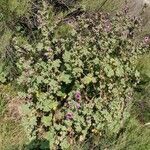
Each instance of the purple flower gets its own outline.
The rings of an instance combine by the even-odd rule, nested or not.
[[[73,114],[70,112],[69,111],[66,115],[66,119],[69,120],[73,119]]]
[[[144,36],[144,42],[147,43],[148,43],[150,39],[147,35],[145,38]]]
[[[82,99],[81,98],[81,94],[78,90],[75,94],[75,98],[78,100]]]

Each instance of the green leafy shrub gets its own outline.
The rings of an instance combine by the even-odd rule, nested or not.
[[[107,139],[115,138],[121,127],[128,116],[129,105],[132,100],[132,95],[133,87],[139,82],[139,74],[134,65],[138,56],[144,52],[146,48],[134,42],[134,31],[137,27],[137,20],[131,20],[124,14],[117,14],[115,17],[111,18],[105,13],[84,14],[76,19],[75,25],[67,31],[66,26],[62,28],[62,32],[58,32],[56,23],[51,21],[51,16],[48,5],[44,1],[42,9],[38,12],[40,24],[39,25],[39,40],[35,43],[28,41],[20,44],[19,38],[16,36],[13,40],[14,49],[18,58],[17,63],[19,70],[18,84],[22,86],[23,90],[19,94],[26,99],[26,103],[22,108],[24,114],[23,123],[30,140],[38,139],[36,140],[45,139],[49,141],[49,147],[52,149],[69,149],[73,144],[82,143],[92,136],[97,135],[102,139],[106,137]],[[35,145],[42,150],[43,145],[38,144]],[[109,147],[109,143],[108,145],[101,145],[101,148]],[[65,30],[67,36],[64,36]]]

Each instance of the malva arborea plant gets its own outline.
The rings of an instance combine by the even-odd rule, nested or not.
[[[137,28],[137,20],[132,20],[127,17],[127,15],[119,14],[112,18],[107,14],[100,13],[88,14],[84,14],[77,18],[75,26],[68,27],[69,25],[64,23],[62,26],[64,26],[67,36],[59,34],[59,37],[57,34],[60,27],[57,27],[55,21],[52,23],[47,5],[43,5],[43,10],[39,11],[39,16],[42,21],[39,25],[39,38],[36,43],[28,42],[20,42],[17,36],[13,40],[18,59],[16,63],[20,72],[18,79],[18,84],[24,87],[22,91],[19,94],[25,98],[26,102],[22,107],[22,111],[24,111],[24,125],[27,132],[30,136],[29,140],[36,139],[45,139],[49,141],[51,149],[66,149],[79,142],[82,143],[92,136],[99,135],[102,139],[104,135],[113,136],[118,133],[128,115],[128,105],[132,100],[133,87],[139,82],[139,74],[134,65],[138,56],[146,49],[140,45],[134,43],[134,32]],[[67,32],[66,27],[70,28]],[[127,33],[125,37],[123,32]]]

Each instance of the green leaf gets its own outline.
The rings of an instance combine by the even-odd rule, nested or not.
[[[43,76],[38,76],[37,79],[37,83],[39,84],[43,82],[44,80]]]
[[[66,94],[60,91],[58,91],[57,94],[57,96],[64,98],[66,97]]]
[[[97,64],[95,65],[99,64],[100,60],[97,58],[96,58],[93,60],[94,64]]]
[[[52,67],[55,68],[59,68],[61,63],[62,62],[58,59],[54,61],[53,60]]]
[[[123,66],[119,66],[118,68],[117,66],[116,72],[116,76],[120,77],[124,76],[124,71],[122,67]]]
[[[81,132],[82,130],[81,126],[79,125],[81,124],[75,126],[76,132]]]
[[[69,74],[62,73],[60,76],[59,81],[62,81],[66,83],[67,84],[71,83],[71,78]]]
[[[92,82],[95,83],[96,82],[96,78],[94,78],[92,74],[87,74],[89,75],[85,76],[82,80],[84,84],[88,84]]]
[[[40,51],[43,49],[43,43],[38,43],[37,46],[37,50]]]
[[[65,53],[63,55],[64,62],[70,62],[71,57],[71,53],[69,51],[65,51]]]
[[[44,100],[43,101],[39,103],[37,107],[42,110],[46,112],[48,112],[52,110],[56,110],[57,106],[58,106],[58,102],[57,101],[53,101],[48,99]]]
[[[43,116],[41,122],[42,120],[42,123],[46,126],[50,126],[51,124],[52,116]]]
[[[67,149],[71,146],[70,145],[66,138],[64,139],[63,139],[60,145],[62,149],[66,150]]]
[[[136,70],[135,73],[135,77],[140,77],[140,72]]]
[[[104,70],[107,76],[110,77],[114,76],[114,72],[110,65],[107,64],[104,68]]]

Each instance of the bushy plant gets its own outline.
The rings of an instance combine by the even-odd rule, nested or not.
[[[115,137],[123,125],[125,120],[128,116],[129,105],[132,100],[132,95],[133,87],[139,82],[139,74],[134,65],[138,56],[146,49],[140,45],[134,43],[134,31],[136,30],[138,22],[137,20],[131,20],[124,14],[117,14],[115,17],[111,18],[106,14],[101,13],[85,14],[77,18],[73,25],[71,23],[68,31],[66,27],[62,28],[62,32],[58,32],[56,22],[52,22],[51,15],[52,11],[50,11],[47,3],[44,1],[43,5],[41,9],[38,13],[39,29],[39,39],[36,43],[32,43],[32,41],[20,42],[17,36],[13,39],[14,48],[18,59],[17,64],[19,71],[18,84],[22,86],[23,90],[19,94],[26,99],[26,103],[22,108],[24,115],[23,121],[30,140],[38,139],[36,140],[45,139],[49,141],[49,147],[52,149],[69,149],[73,144],[85,142],[89,138],[92,136],[97,135],[102,139],[106,137],[110,138]],[[35,144],[39,148],[44,149],[48,148],[45,144],[41,145]],[[109,145],[104,145],[106,146],[101,148],[109,147]]]

